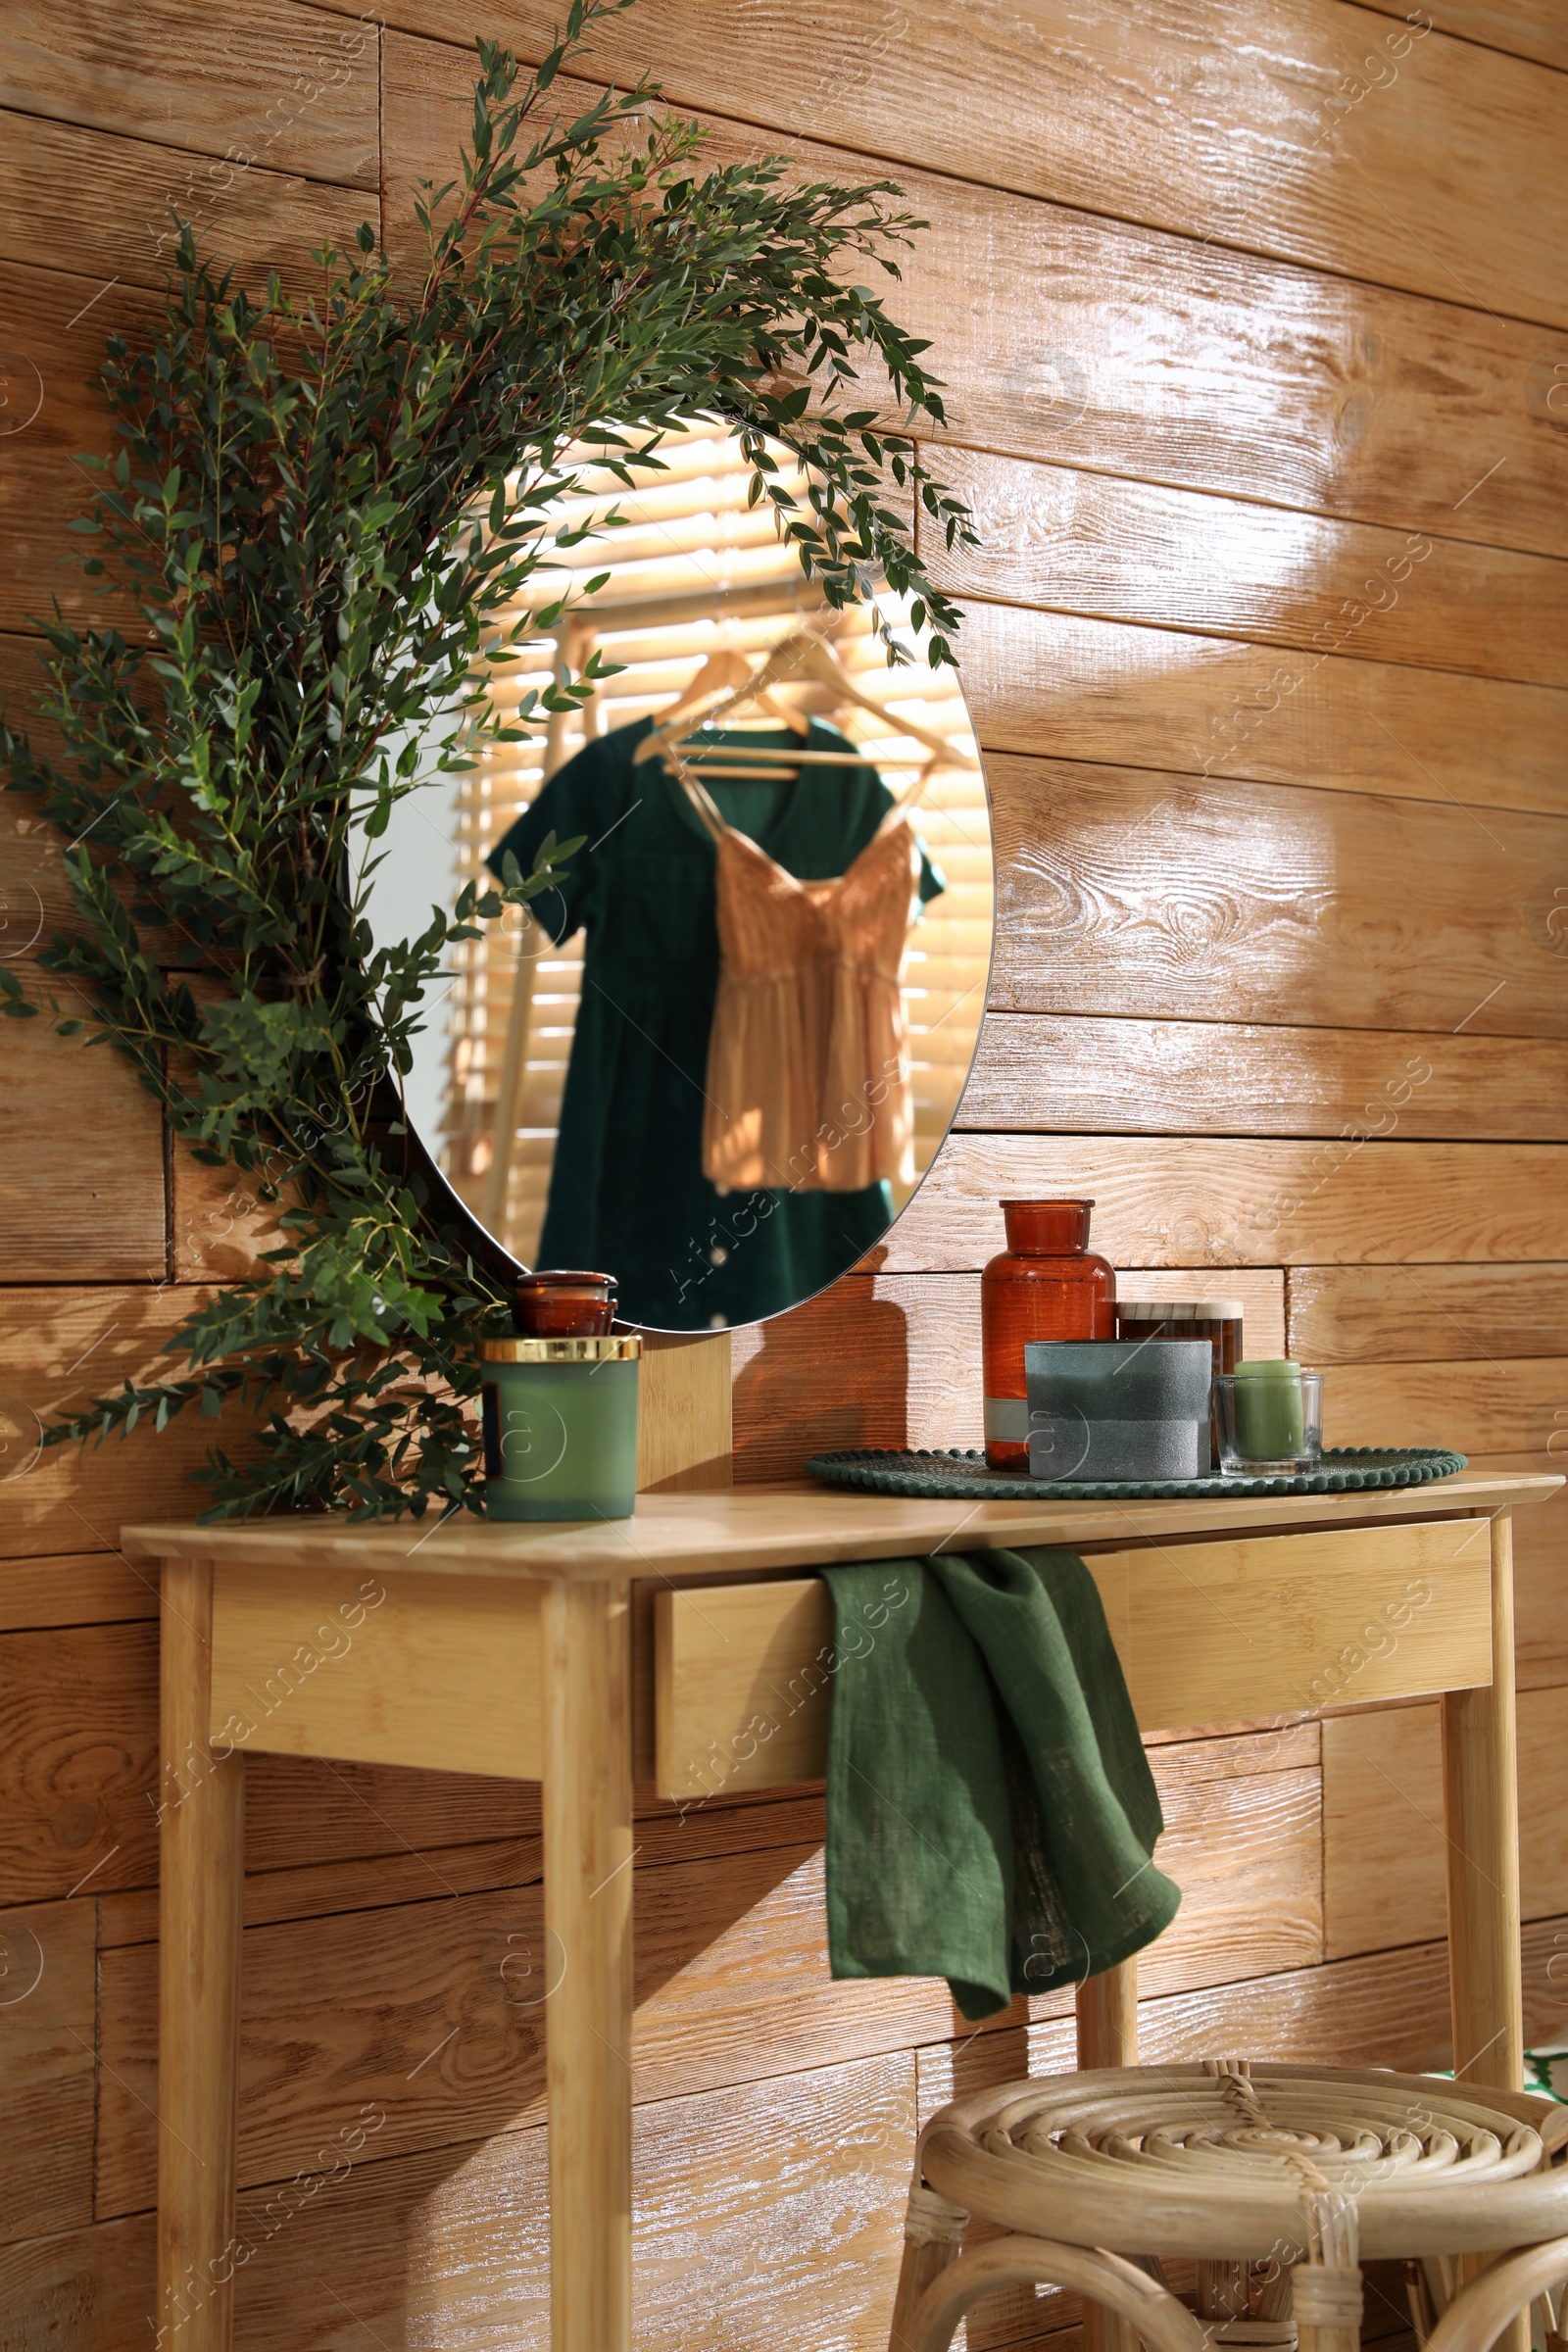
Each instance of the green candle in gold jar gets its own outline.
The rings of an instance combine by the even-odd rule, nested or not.
[[[509,1521],[597,1520],[631,1517],[635,1506],[640,1336],[634,1333],[554,1338],[528,1337],[482,1342],[486,1513],[491,1519]]]

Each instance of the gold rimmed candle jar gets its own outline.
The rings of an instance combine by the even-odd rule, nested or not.
[[[561,1338],[524,1337],[482,1341],[486,1516],[501,1521],[603,1520],[630,1517],[635,1507],[640,1334],[605,1334]]]

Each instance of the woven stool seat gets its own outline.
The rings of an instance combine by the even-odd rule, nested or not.
[[[1075,2288],[1118,2314],[1162,2352],[1190,2352],[1217,2336],[1231,2344],[1354,2347],[1360,2320],[1360,2259],[1535,2249],[1534,2278],[1556,2259],[1568,2274],[1568,2109],[1544,2099],[1388,2072],[1214,2061],[1057,2075],[989,2089],[944,2107],[920,2134],[893,2352],[941,2352],[967,2305],[998,2286],[1032,2279]],[[1167,2292],[1159,2257],[1200,2258],[1200,2316]],[[971,2216],[1018,2234],[959,2254]],[[1459,2295],[1431,2340],[1460,2322],[1480,2283]],[[1493,2305],[1501,2291],[1505,2263],[1489,2273]],[[1461,2334],[1450,2335],[1440,2352],[1459,2352]]]

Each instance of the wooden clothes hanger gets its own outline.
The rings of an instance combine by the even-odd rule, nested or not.
[[[888,712],[885,707],[860,691],[839,658],[822,639],[802,630],[781,641],[761,666],[732,692],[710,705],[703,724],[712,724],[731,710],[766,696],[772,686],[796,681],[804,674],[830,688],[839,699],[866,710],[922,745],[931,755],[898,804],[916,797],[933,771],[944,765],[972,768],[979,764],[972,755],[956,751],[945,738]],[[750,776],[762,772],[751,760],[774,760],[773,776],[785,773],[776,766],[779,754],[761,749],[750,756],[742,746],[724,745],[725,761],[739,759],[739,764],[719,766],[702,755],[700,746],[690,746],[691,765],[711,773]],[[663,755],[667,748],[683,744],[693,731],[676,709],[638,745],[633,763]],[[803,764],[866,764],[863,752],[803,751],[789,754],[791,770]]]
[[[802,712],[781,702],[764,688],[757,688],[755,667],[738,649],[718,648],[707,655],[678,698],[664,714],[661,731],[686,731],[685,724],[693,714],[715,703],[723,705],[729,700],[751,701],[776,720],[804,738],[808,735],[809,722]]]

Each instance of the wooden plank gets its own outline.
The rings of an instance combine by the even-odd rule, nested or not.
[[[1288,1288],[1292,1347],[1301,1350],[1301,1360],[1320,1364],[1405,1360],[1432,1364],[1447,1358],[1544,1357],[1554,1352],[1568,1324],[1568,1263],[1511,1266],[1431,1266],[1416,1272],[1403,1266],[1293,1268]]]
[[[1035,8],[1024,29],[1001,7],[926,6],[891,30],[849,0],[827,0],[804,51],[784,20],[761,23],[738,0],[668,0],[653,22],[631,15],[600,24],[583,71],[604,81],[653,74],[670,103],[731,116],[793,138],[803,123],[831,144],[1393,286],[1560,324],[1568,321],[1561,267],[1559,158],[1568,100],[1556,78],[1524,62],[1433,34],[1388,62],[1397,80],[1342,116],[1334,100],[1374,40],[1394,45],[1408,36],[1345,7],[1274,0],[1264,26],[1244,0],[1209,0],[1199,19],[1176,18],[1148,0],[1102,22],[1059,0]],[[511,0],[506,10],[458,11],[451,0],[395,0],[386,21],[461,46],[481,31],[536,58],[553,37],[548,0]]]
[[[0,2307],[6,2311],[13,2352],[55,2352],[63,2341],[74,2352],[117,2352],[145,2335],[147,2317],[154,2305],[154,2223],[151,2214],[0,2246]]]
[[[902,2055],[840,2070],[822,2068],[744,2090],[643,2108],[636,2119],[637,2214],[634,2279],[639,2344],[650,2352],[688,2352],[694,2341],[761,2352],[784,2327],[801,2340],[829,2342],[844,2352],[883,2352],[901,2243],[901,2215],[914,2134],[914,2061]],[[269,2348],[308,2342],[322,2352],[352,2352],[376,2339],[390,2348],[428,2339],[449,2352],[546,2352],[549,2339],[544,2132],[459,2142],[401,2162],[370,2161],[385,2133],[365,2140],[365,2158],[265,2239],[267,2206],[253,2207],[255,2257],[239,2275],[239,2341]],[[359,2110],[350,2090],[337,2112],[346,2127]]]
[[[252,2185],[288,2172],[353,2103],[372,2099],[385,2119],[374,2142],[378,2161],[471,2133],[514,2132],[542,2119],[548,1970],[537,1874],[504,1886],[247,1929],[241,2180]],[[809,1841],[749,1848],[730,1843],[734,1820],[700,1859],[653,1865],[637,1830],[635,2094],[642,2104],[834,2063],[841,2066],[947,2034],[954,2013],[940,1980],[833,1981],[826,1952],[819,1806]],[[1185,1891],[1182,1912],[1144,1966],[1152,1992],[1301,1966],[1320,1956],[1320,1806],[1315,1729],[1163,1747],[1152,1759],[1168,1825],[1160,1852]],[[146,2106],[154,2062],[154,1952],[147,1944],[104,1952],[99,2212],[122,2211],[145,2197],[157,2129]],[[705,1806],[688,1810],[678,1836],[702,1838],[718,1817]],[[1038,2001],[1040,2014],[1071,2012],[1070,1985]]]
[[[1560,1356],[1494,1361],[1341,1364],[1324,1381],[1324,1432],[1326,1444],[1416,1445],[1449,1443],[1469,1455],[1531,1450],[1544,1463],[1551,1458],[1545,1449],[1566,1426],[1562,1417],[1568,1379]],[[1451,1440],[1435,1436],[1439,1430],[1453,1432]]]
[[[538,1601],[526,1587],[512,1591],[493,1580],[401,1578],[390,1588],[348,1567],[325,1577],[315,1567],[262,1570],[224,1563],[217,1577],[212,1686],[212,1734],[219,1748],[315,1755],[538,1780],[542,1750]]]
[[[1088,1553],[1141,1729],[1159,1730],[1320,1707],[1481,1683],[1492,1674],[1481,1522],[1220,1541]],[[839,1646],[830,1594],[819,1577],[662,1592],[656,1596],[657,1787],[672,1800],[821,1777],[825,1768],[834,1678],[848,1660],[873,1646],[889,1603],[880,1599]]]
[[[529,1836],[439,1844],[436,1858],[408,1842],[374,1855],[248,1870],[243,1892],[244,1923],[250,1927],[504,1889],[534,1884],[542,1879],[542,1839],[537,1827]],[[667,1806],[639,1791],[636,1839],[643,1866],[755,1852],[807,1840],[819,1843],[824,1834],[822,1793],[772,1795],[696,1808]],[[99,1950],[154,1941],[157,1936],[156,1889],[112,1893],[99,1902]],[[462,1788],[484,1791],[496,1784],[464,1780]],[[248,1823],[255,1767],[247,1765]],[[537,1786],[517,1785],[532,1797],[537,1815]]]
[[[0,311],[6,348],[5,466],[0,475],[0,505],[14,575],[6,591],[10,612],[48,615],[55,596],[80,622],[103,627],[106,612],[134,630],[138,625],[128,597],[95,598],[78,565],[87,550],[64,537],[71,518],[84,513],[99,479],[81,460],[113,452],[117,443],[98,377],[111,334],[145,343],[161,316],[162,305],[147,292],[75,270],[31,268],[10,260],[0,267]],[[24,704],[41,673],[25,641],[10,639],[0,653],[0,678],[8,690],[17,672]],[[39,751],[56,740],[53,726],[43,726],[33,736]],[[3,74],[7,34],[0,30],[0,70]]]
[[[157,1630],[148,1623],[8,1634],[0,1640],[0,1881],[17,1900],[44,1900],[153,1883],[157,1869]]]
[[[983,1444],[979,1274],[856,1274],[787,1313],[732,1335],[736,1476],[747,1481],[799,1477],[812,1452],[860,1446],[967,1447]],[[1284,1353],[1283,1273],[1272,1269],[1226,1271],[1225,1289],[1244,1302],[1249,1346],[1257,1354]],[[1156,1298],[1199,1298],[1214,1286],[1211,1273],[1168,1269],[1136,1273],[1136,1293]]]
[[[0,106],[90,129],[142,137],[240,165],[258,163],[325,182],[377,183],[377,25],[369,19],[343,26],[325,24],[315,10],[283,0],[223,0],[203,15],[200,38],[178,0],[144,0],[137,10],[133,41],[126,42],[123,18],[105,0],[90,0],[67,15],[29,1],[9,13],[0,39]]]
[[[91,1899],[0,1911],[0,2083],[8,2124],[0,2145],[0,2181],[5,2236],[26,2236],[72,2229],[92,2219],[92,2167],[95,2118],[96,2002],[95,1910]]]
[[[1551,0],[1433,0],[1425,12],[1440,31],[1561,69],[1568,69],[1568,32]],[[1410,22],[1410,13],[1400,0],[1361,0],[1361,4],[1382,14]]]
[[[541,1832],[537,1785],[464,1774],[427,1772],[360,1762],[261,1754],[247,1758],[247,1859],[250,1870],[273,1873],[366,1857],[383,1861],[430,1854],[476,1839],[537,1839]],[[435,1896],[451,1891],[442,1864],[430,1859],[422,1867],[423,1892]]]
[[[0,1562],[0,1632],[152,1619],[158,1613],[157,1572],[136,1566],[117,1555],[85,1553]]]
[[[1222,1024],[989,1011],[955,1120],[957,1130],[1051,1131],[1116,1128],[1144,1133],[1317,1135],[1386,1134],[1396,1117],[1398,1133],[1409,1138],[1486,1136],[1491,1140],[1568,1141],[1568,1045],[1552,1040],[1227,1022]]]
[[[163,1352],[165,1342],[200,1295],[166,1287],[96,1286],[0,1288],[0,1345],[5,1364],[1,1435],[10,1468],[0,1484],[0,1554],[19,1556],[116,1546],[122,1521],[162,1507],[175,1517],[195,1517],[206,1493],[189,1479],[221,1429],[225,1445],[239,1442],[239,1425],[180,1418],[159,1434],[144,1422],[130,1437],[88,1448],[61,1447],[38,1453],[40,1431],[57,1414],[118,1392],[126,1379],[177,1378],[181,1359]]]
[[[1418,2072],[1439,2071],[1449,2065],[1446,1944],[1439,1940],[1140,2003],[1141,2063],[1191,2062],[1218,2049],[1301,2064],[1389,2067]],[[1062,2071],[1073,2066],[1071,2021],[1044,2020],[1030,2024],[1020,2051],[1012,2034],[982,2034],[973,2041],[963,2093],[1023,2075]],[[1550,1968],[1563,1947],[1565,1918],[1527,1925],[1523,1938],[1526,2033],[1541,2035],[1561,2022],[1561,1986]],[[953,2096],[954,2057],[946,2048],[919,2052],[921,2123]]]
[[[0,224],[8,254],[42,267],[160,290],[175,240],[171,206],[195,221],[204,247],[221,266],[235,265],[259,296],[268,267],[277,267],[287,286],[299,292],[319,279],[311,253],[325,243],[350,252],[360,220],[376,210],[372,200],[356,189],[339,189],[288,172],[191,156],[172,144],[120,136],[15,113],[0,116]],[[27,607],[9,596],[0,608],[0,625],[17,628]],[[243,137],[249,125],[236,119],[224,139]]]
[[[1568,871],[1568,827],[1562,820],[1288,788],[1202,781],[1122,768],[997,756],[988,764],[998,865],[997,935],[988,1002],[998,1009],[1026,1010],[1561,1038],[1568,1015],[1552,876]],[[1392,1049],[1378,1092],[1393,1113],[1425,1079]],[[1399,873],[1407,888],[1390,894],[1388,874]]]
[[[90,1046],[84,1037],[58,1038],[46,1011],[31,1021],[8,1022],[3,1046],[7,1079],[0,1095],[0,1261],[11,1282],[162,1282],[167,1272],[161,1107],[124,1059],[109,1047]],[[85,1100],[92,1102],[92,1117],[79,1115]]]
[[[1317,661],[1209,635],[968,601],[960,638],[963,685],[976,730],[986,749],[1352,792],[1370,791],[1401,799],[1568,814],[1568,780],[1561,754],[1568,703],[1561,689],[1410,667],[1384,660]]]
[[[1446,1934],[1442,1774],[1438,1705],[1422,1705],[1340,1716],[1323,1724],[1324,1902],[1326,1952],[1330,1960],[1424,1940]],[[1568,1744],[1568,1687],[1521,1690],[1518,1705],[1522,1911],[1529,1920],[1568,1911],[1568,1829],[1558,1800]]]
[[[1556,1146],[1368,1142],[1364,1145],[1253,1140],[954,1135],[883,1244],[888,1272],[976,1269],[1005,1246],[1000,1199],[1058,1194],[1095,1199],[1095,1243],[1116,1267],[1384,1262],[1519,1261],[1568,1256],[1568,1194]]]
[[[926,363],[943,381],[952,437],[984,448],[1527,550],[1568,553],[1568,440],[1541,428],[1561,336],[1454,304],[1425,301],[1240,254],[1005,192],[924,172],[900,174],[908,201],[927,224],[902,265],[899,318],[930,345]],[[405,163],[386,190],[387,249],[407,267],[424,251],[414,209],[418,179],[451,180],[471,117],[472,53],[390,31],[383,47],[386,149]],[[877,177],[876,160],[792,138],[787,155],[794,179]],[[709,116],[709,166],[757,161],[777,144],[765,133]],[[587,103],[593,85],[564,80],[560,104]],[[1461,493],[1492,468],[1487,488],[1454,510]]]
[[[1559,687],[1568,683],[1560,633],[1568,605],[1568,575],[1558,559],[1464,545],[1451,539],[1308,515],[1186,490],[1152,485],[945,445],[942,473],[972,510],[979,547],[925,550],[933,576],[954,593],[1260,642],[1298,651],[1298,669],[1314,658],[1367,659]]]

